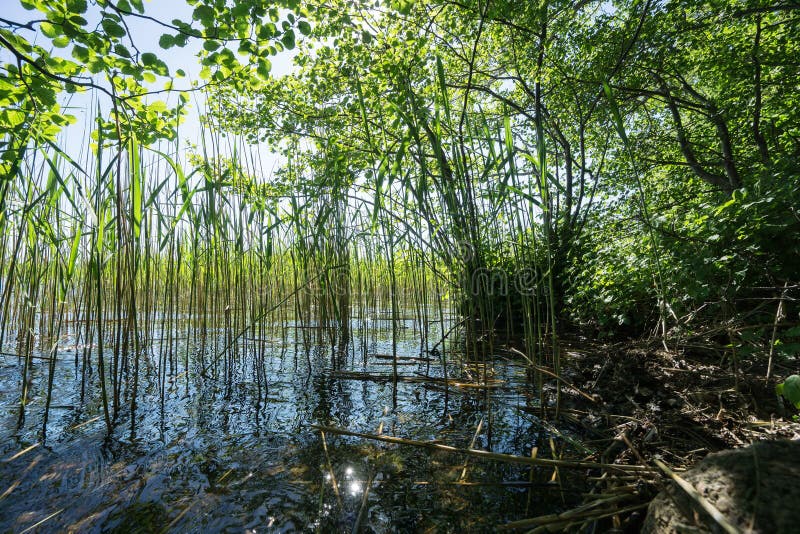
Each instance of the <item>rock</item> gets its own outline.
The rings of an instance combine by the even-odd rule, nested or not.
[[[710,454],[691,469],[679,475],[689,482],[717,508],[729,521],[743,532],[771,534],[800,532],[800,441],[763,441],[744,448]],[[716,523],[683,491],[674,482],[670,483],[650,504],[642,531],[646,533],[721,532]]]

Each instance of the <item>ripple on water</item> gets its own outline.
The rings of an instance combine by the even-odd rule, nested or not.
[[[316,423],[423,440],[438,439],[458,447],[475,447],[528,456],[531,446],[547,437],[534,418],[517,408],[533,406],[522,368],[497,359],[484,366],[452,367],[448,375],[464,380],[490,374],[504,386],[487,390],[442,387],[441,383],[399,382],[395,388],[388,380],[345,379],[335,376],[331,367],[385,375],[392,372],[385,358],[371,358],[366,366],[357,350],[341,359],[325,346],[306,347],[283,339],[261,362],[269,384],[265,391],[254,378],[255,359],[244,354],[229,372],[238,386],[227,388],[223,380],[204,379],[179,367],[161,403],[156,356],[142,366],[134,429],[129,418],[130,391],[124,391],[113,438],[104,440],[104,425],[95,372],[87,395],[81,396],[81,374],[69,354],[58,363],[53,397],[61,408],[52,410],[46,445],[33,446],[39,441],[45,372],[40,363],[34,365],[34,391],[24,427],[16,427],[19,371],[13,363],[0,364],[0,460],[0,492],[8,492],[0,501],[0,531],[20,531],[46,518],[43,531],[124,532],[170,529],[179,532],[350,530],[366,502],[363,524],[376,532],[482,530],[519,517],[528,502],[526,490],[499,486],[457,486],[460,481],[497,482],[528,479],[528,470],[508,465],[471,461],[459,456],[370,442],[350,437],[326,436],[327,457],[319,433],[309,427]],[[408,360],[419,355],[419,343],[410,327],[401,331],[400,354],[413,364],[398,367],[400,374],[414,378],[428,370],[434,378],[443,376],[437,363]],[[377,354],[391,354],[390,339],[373,337],[369,349]],[[549,500],[561,503],[560,495],[544,492],[534,500],[548,512]]]

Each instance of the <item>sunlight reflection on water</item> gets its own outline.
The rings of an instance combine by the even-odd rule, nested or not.
[[[455,481],[464,468],[463,458],[340,436],[327,436],[331,474],[318,433],[308,429],[314,423],[422,440],[437,439],[462,448],[470,443],[479,421],[492,419],[477,438],[475,447],[528,456],[531,444],[546,438],[534,417],[516,408],[533,406],[534,400],[518,367],[495,364],[496,377],[509,387],[491,389],[444,389],[438,382],[404,381],[394,387],[390,381],[337,378],[331,365],[369,375],[386,376],[391,359],[370,357],[366,365],[357,350],[340,361],[332,347],[305,344],[301,339],[281,338],[263,357],[263,376],[267,376],[267,400],[253,377],[255,345],[242,344],[243,357],[226,371],[234,377],[233,387],[226,387],[221,363],[216,380],[199,376],[191,361],[188,374],[180,363],[166,383],[164,402],[160,402],[157,345],[142,364],[135,433],[131,431],[126,398],[119,413],[114,438],[106,443],[95,370],[85,400],[81,401],[81,374],[68,351],[59,360],[53,393],[59,404],[73,409],[51,411],[47,446],[37,448],[38,462],[27,470],[32,453],[14,456],[39,441],[45,364],[37,360],[32,371],[34,387],[25,426],[17,431],[14,394],[19,372],[13,359],[0,369],[0,458],[12,460],[0,464],[1,492],[20,481],[3,501],[0,531],[21,531],[63,508],[62,512],[47,521],[48,530],[112,531],[130,522],[158,521],[176,532],[253,531],[350,531],[367,492],[365,524],[375,532],[480,529],[519,517],[527,497],[523,490],[498,487],[455,489],[437,482]],[[441,365],[420,359],[420,343],[412,328],[405,328],[398,340],[398,355],[412,364],[402,367],[402,375],[417,379],[427,373],[441,380]],[[468,478],[479,481],[528,480],[528,469],[485,462],[469,462]],[[372,321],[384,330],[367,332],[369,355],[392,354],[390,321]],[[176,352],[197,355],[197,349],[183,344]],[[464,376],[462,367],[453,364],[448,376]],[[333,486],[336,478],[341,492],[340,506]],[[355,339],[352,346],[361,347],[362,339]]]

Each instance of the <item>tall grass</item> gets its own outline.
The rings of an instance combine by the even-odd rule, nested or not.
[[[70,345],[84,398],[98,397],[109,434],[124,420],[134,435],[142,366],[157,371],[162,411],[169,384],[181,384],[188,395],[192,380],[200,376],[223,382],[227,396],[245,374],[256,382],[259,402],[266,402],[270,379],[264,368],[268,334],[275,327],[296,329],[304,345],[322,344],[332,347],[330,367],[338,368],[356,356],[367,363],[370,322],[384,312],[390,318],[394,377],[396,381],[400,321],[411,315],[421,354],[431,352],[447,378],[449,363],[470,360],[485,363],[499,341],[524,345],[540,388],[545,380],[539,369],[550,364],[558,375],[560,364],[553,287],[551,228],[553,204],[542,125],[536,128],[536,158],[519,148],[527,139],[514,132],[514,120],[504,109],[486,110],[469,105],[469,96],[450,91],[441,59],[430,67],[434,91],[425,93],[406,80],[397,89],[396,113],[404,119],[399,135],[368,110],[358,83],[362,129],[368,149],[361,168],[334,141],[303,150],[299,141],[275,176],[264,175],[263,153],[235,134],[224,135],[210,108],[196,151],[182,153],[178,142],[144,147],[112,112],[120,139],[107,138],[99,127],[94,150],[74,160],[55,144],[31,146],[17,166],[17,174],[3,192],[2,231],[0,235],[0,349],[21,361],[19,424],[23,425],[32,387],[47,397],[41,434],[46,434],[57,360]],[[47,379],[36,384],[29,373],[34,357],[49,360]],[[92,120],[103,121],[98,107]]]

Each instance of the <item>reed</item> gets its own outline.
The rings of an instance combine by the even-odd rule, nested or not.
[[[391,339],[392,375],[398,381],[398,347],[401,325],[408,323],[418,339],[420,353],[432,352],[427,367],[438,366],[447,385],[453,362],[486,361],[500,338],[523,345],[540,390],[548,376],[539,371],[549,365],[556,377],[560,374],[552,260],[553,203],[542,126],[537,130],[538,156],[532,157],[519,148],[513,120],[505,108],[487,109],[471,107],[468,91],[451,89],[444,61],[437,57],[431,66],[430,90],[400,79],[394,104],[404,123],[399,131],[373,115],[358,83],[360,129],[367,143],[356,160],[336,142],[337,131],[323,130],[316,145],[291,144],[277,174],[264,176],[263,147],[249,145],[244,135],[224,131],[218,107],[207,108],[197,148],[188,151],[176,141],[146,146],[131,133],[119,109],[104,118],[98,104],[91,121],[114,125],[114,139],[97,127],[93,150],[74,159],[53,142],[26,151],[11,186],[4,190],[0,240],[1,306],[0,350],[16,353],[21,361],[19,422],[22,426],[32,387],[46,396],[42,434],[46,436],[57,360],[64,358],[63,339],[72,344],[84,402],[98,399],[109,435],[122,423],[135,435],[143,372],[155,371],[162,413],[170,387],[180,381],[187,396],[195,381],[204,377],[219,381],[228,397],[242,380],[256,383],[258,403],[266,402],[270,381],[265,364],[270,333],[295,328],[311,367],[310,346],[330,346],[332,369],[370,358],[369,341],[385,318]],[[47,352],[50,364],[41,384],[31,378],[32,357]],[[516,280],[519,267],[538,276]]]

